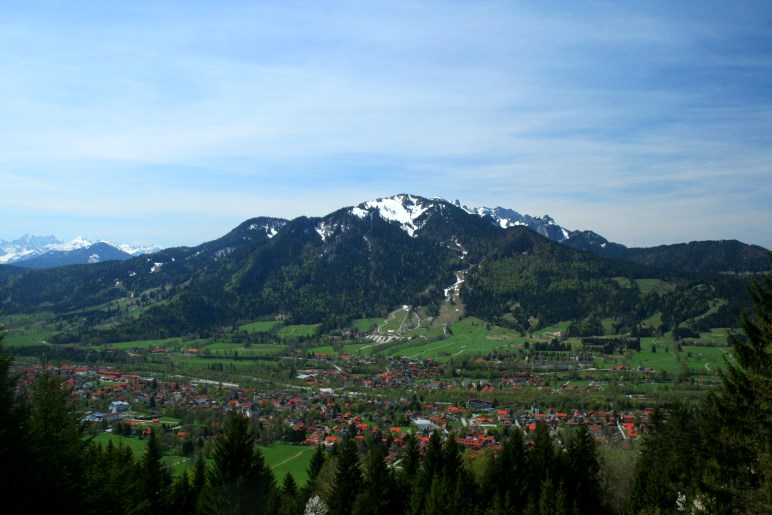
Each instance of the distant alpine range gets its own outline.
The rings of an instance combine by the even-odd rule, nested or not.
[[[580,250],[585,250],[606,258],[625,260],[651,266],[701,272],[751,272],[769,269],[768,249],[734,240],[701,241],[644,248],[629,248],[621,244],[612,242],[591,230],[570,230],[558,225],[549,215],[539,216],[523,215],[509,208],[469,207],[457,200],[450,202],[441,198],[429,199],[407,193],[369,201],[343,210],[361,218],[368,213],[376,213],[381,218],[398,225],[412,237],[421,229],[432,209],[446,205],[453,205],[469,214],[478,216],[502,228],[523,226],[552,241]],[[114,243],[110,241],[92,241],[80,236],[66,243],[54,236],[36,236],[27,234],[16,240],[10,241],[0,240],[0,263],[28,268],[47,268],[75,264],[90,264],[107,261],[121,261],[161,251],[162,247],[152,244],[140,246]],[[264,224],[250,222],[246,225],[263,226],[269,239],[275,236],[290,220],[262,217],[251,220],[268,220]],[[318,224],[316,231],[323,240],[329,237],[332,226],[326,221],[330,214]]]
[[[159,245],[146,245],[138,246],[126,244],[117,244],[110,241],[92,241],[80,236],[70,241],[65,242],[52,235],[46,236],[25,235],[13,241],[6,241],[0,240],[0,264],[12,264],[27,268],[48,268],[73,264],[89,264],[105,261],[126,260],[137,256],[162,250]]]

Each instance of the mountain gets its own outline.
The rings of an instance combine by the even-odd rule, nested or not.
[[[644,265],[700,272],[729,272],[740,273],[765,271],[770,270],[769,251],[759,246],[746,244],[736,240],[702,241],[658,246],[647,248],[628,248],[622,245],[608,242],[602,243],[584,243],[584,234],[579,237],[573,237],[565,243],[571,247],[590,251],[607,258],[627,260]]]
[[[621,244],[612,242],[591,230],[569,230],[560,226],[549,216],[535,217],[520,214],[510,209],[499,207],[494,208],[480,207],[471,208],[462,206],[457,199],[454,204],[468,212],[482,217],[503,228],[518,226],[524,226],[553,241],[576,249],[589,251],[606,258],[619,259],[656,267],[702,272],[732,272],[736,273],[765,271],[771,269],[768,257],[769,251],[759,246],[745,244],[735,240],[692,242],[685,244],[664,245],[648,248],[629,248]]]
[[[162,249],[156,245],[145,245],[137,246],[126,244],[118,244],[108,241],[93,242],[80,236],[66,243],[52,235],[48,236],[37,236],[26,234],[20,238],[12,241],[0,241],[0,264],[15,264],[29,268],[45,268],[73,264],[85,264],[108,260],[121,260],[140,255],[156,252]]]
[[[575,320],[578,327],[597,325],[601,319],[613,320],[618,331],[638,332],[643,321],[654,317],[667,330],[686,323],[702,327],[731,327],[747,301],[742,277],[671,270],[609,259],[556,242],[516,222],[505,227],[488,212],[471,212],[447,201],[404,194],[361,203],[318,218],[301,217],[291,220],[260,217],[246,221],[219,239],[193,247],[178,247],[126,260],[40,270],[24,270],[0,265],[0,309],[9,314],[43,311],[57,313],[59,322],[77,339],[95,342],[207,334],[215,328],[278,315],[294,323],[320,323],[323,329],[344,328],[354,319],[385,315],[401,305],[422,306],[430,316],[438,316],[451,300],[449,292],[454,289],[458,312],[526,331],[564,320]],[[545,216],[545,225],[555,225]]]
[[[13,262],[17,266],[36,269],[47,268],[77,264],[91,264],[104,261],[119,260],[127,260],[133,256],[104,242],[99,242],[86,247],[78,248],[73,250],[49,251],[34,257],[30,257]]]

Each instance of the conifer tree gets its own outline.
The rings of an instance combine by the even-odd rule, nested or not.
[[[745,337],[730,335],[729,340],[732,346],[731,359],[727,361],[720,392],[708,397],[703,409],[700,426],[703,430],[704,459],[705,463],[702,486],[705,491],[704,499],[716,512],[731,509],[748,513],[772,513],[772,279],[769,274],[761,274],[748,289],[753,305],[752,312],[743,314],[740,325]]]
[[[140,513],[161,513],[169,509],[171,503],[172,483],[172,478],[162,461],[162,453],[155,432],[151,430],[139,470],[140,474],[140,488],[142,499],[137,510]]]
[[[302,507],[305,503],[299,490],[292,474],[291,473],[287,473],[284,478],[280,493],[280,513],[283,515],[293,515],[302,511]]]
[[[209,471],[205,498],[201,499],[200,509],[207,513],[224,513],[233,514],[274,513],[277,493],[275,479],[271,470],[265,463],[261,452],[256,447],[256,437],[247,417],[235,412],[230,411],[223,425],[223,433],[216,439],[212,456],[215,465]]]
[[[386,465],[384,453],[381,447],[375,446],[371,451],[366,461],[362,493],[357,498],[353,508],[353,513],[365,515],[389,515],[395,513],[401,513],[403,508],[400,504],[397,492],[397,484],[391,471]]]
[[[315,489],[316,485],[316,481],[325,463],[325,455],[322,445],[318,445],[315,450],[310,462],[307,470],[308,476],[308,480],[305,489],[310,495]]]
[[[11,372],[12,357],[3,344],[5,333],[0,326],[0,465],[0,496],[9,512],[21,512],[26,506],[28,475],[30,473],[29,444],[27,437],[28,425],[28,412],[25,404],[18,399],[15,390],[17,381]]]
[[[530,491],[530,495],[538,497],[544,482],[548,479],[553,480],[549,487],[553,487],[557,469],[557,459],[554,446],[547,427],[543,422],[539,422],[536,426],[534,437],[534,445],[528,453],[527,458],[531,480]]]
[[[362,489],[362,479],[357,448],[354,438],[349,435],[341,441],[339,446],[335,477],[332,491],[328,500],[329,513],[333,515],[346,515],[352,512],[355,499]]]
[[[602,513],[601,499],[600,468],[596,444],[586,425],[582,424],[576,429],[574,437],[567,445],[566,454],[566,476],[564,486],[569,502],[575,503],[581,513]]]
[[[194,463],[191,490],[191,504],[193,513],[199,513],[200,500],[205,494],[205,490],[207,487],[207,468],[202,454],[199,454]]]
[[[38,495],[30,499],[35,508],[33,511],[45,511],[49,509],[66,510],[74,513],[81,511],[84,498],[82,489],[85,484],[85,450],[88,444],[83,437],[83,426],[71,403],[69,390],[63,387],[61,380],[53,375],[51,371],[45,370],[37,379],[32,391],[29,430],[31,453],[28,457],[36,466],[30,480],[35,491],[46,492],[45,496]]]

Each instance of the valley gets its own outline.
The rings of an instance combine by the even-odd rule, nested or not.
[[[632,467],[684,409],[693,418],[674,434],[686,439],[700,409],[724,389],[726,378],[745,357],[736,354],[744,339],[740,314],[754,307],[746,288],[766,276],[762,273],[669,268],[607,258],[554,241],[520,224],[508,225],[440,200],[403,195],[344,208],[320,219],[301,218],[290,221],[265,218],[248,220],[219,240],[119,261],[32,270],[0,266],[0,300],[5,347],[11,351],[20,392],[35,392],[42,377],[63,383],[81,427],[102,450],[124,445],[142,457],[155,437],[164,466],[178,481],[196,473],[196,459],[217,457],[223,429],[236,413],[246,416],[267,466],[279,481],[288,477],[328,498],[338,473],[312,468],[314,449],[326,449],[332,464],[352,438],[362,453],[377,446],[383,453],[383,463],[400,478],[412,453],[427,461],[435,444],[457,455],[478,490],[513,438],[539,449],[571,449],[575,438],[586,438],[590,456],[602,456],[596,486],[608,495],[603,505],[611,512],[621,512],[635,500],[630,490],[641,473]],[[541,482],[530,486],[532,503],[553,496]]]

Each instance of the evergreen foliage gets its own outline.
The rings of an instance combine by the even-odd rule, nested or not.
[[[363,489],[363,480],[359,463],[359,457],[355,440],[353,436],[347,435],[339,444],[336,469],[332,491],[327,503],[330,515],[346,515],[352,512],[356,498]]]
[[[248,418],[234,411],[230,411],[223,425],[223,432],[215,442],[212,457],[214,463],[209,472],[205,493],[202,498],[204,512],[236,514],[261,513],[269,514],[274,512],[277,494],[275,480],[272,471],[265,463],[261,452],[256,446],[256,436]]]
[[[743,315],[740,324],[745,336],[731,335],[732,354],[726,365],[720,390],[709,395],[697,413],[678,406],[666,417],[661,413],[655,413],[650,422],[653,431],[644,441],[642,451],[636,463],[629,508],[634,512],[658,509],[664,512],[673,511],[705,510],[717,513],[772,513],[772,392],[772,278],[763,273],[748,287],[754,310]]]

